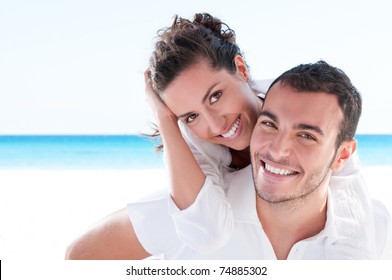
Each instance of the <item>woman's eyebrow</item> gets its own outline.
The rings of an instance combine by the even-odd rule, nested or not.
[[[220,81],[214,84],[210,87],[208,89],[206,93],[203,97],[202,99],[202,103],[206,103],[205,102],[207,99],[209,95],[215,86],[216,86],[221,83]]]
[[[203,96],[202,101],[202,105],[206,101],[211,92],[214,88],[215,87],[221,83],[221,81],[218,82],[214,84],[210,87],[208,88],[206,94]],[[189,112],[182,114],[176,117],[178,118],[182,118],[190,115],[191,113],[192,115],[192,112]]]
[[[178,119],[186,117],[192,114],[192,112],[188,112],[177,116]]]

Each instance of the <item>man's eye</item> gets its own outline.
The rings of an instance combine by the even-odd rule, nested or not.
[[[316,141],[316,139],[313,135],[306,133],[300,133],[299,136],[304,139],[309,140]]]
[[[221,97],[222,93],[223,92],[218,91],[220,92],[217,92],[213,93],[210,97],[210,104],[213,104],[214,103]]]
[[[273,122],[267,121],[262,121],[261,124],[263,126],[271,128],[276,128],[275,124]]]
[[[187,117],[186,118],[186,123],[190,123],[190,122],[194,121],[197,116],[197,114],[192,114]]]

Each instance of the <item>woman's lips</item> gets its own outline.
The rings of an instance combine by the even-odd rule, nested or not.
[[[220,135],[221,136],[226,139],[228,138],[232,138],[236,133],[237,132],[240,125],[240,118],[239,116],[232,126],[228,132]]]

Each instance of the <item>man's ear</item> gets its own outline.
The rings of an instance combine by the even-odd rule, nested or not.
[[[236,55],[234,59],[234,62],[236,66],[237,72],[241,77],[245,79],[246,83],[247,82],[250,80],[250,76],[249,73],[248,68],[242,56],[240,55]]]
[[[341,169],[343,167],[350,157],[356,150],[357,141],[354,139],[351,140],[342,142],[337,152],[335,160],[332,165],[331,168],[333,171],[337,171]]]

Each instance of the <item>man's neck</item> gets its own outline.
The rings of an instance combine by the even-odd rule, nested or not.
[[[257,196],[256,201],[256,205],[259,219],[265,232],[269,239],[276,255],[277,259],[287,259],[291,249],[297,242],[306,239],[319,233],[325,226],[326,220],[327,198],[327,193],[323,194],[318,191],[311,194],[313,196],[318,196],[316,197],[306,199],[299,205],[280,205],[268,203]]]

